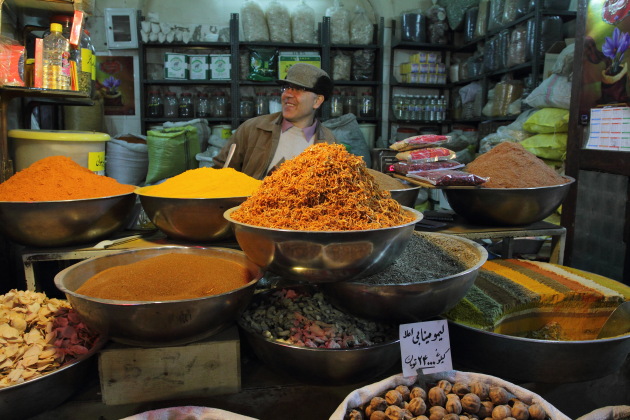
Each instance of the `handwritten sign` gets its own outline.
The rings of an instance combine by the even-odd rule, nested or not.
[[[450,341],[448,331],[447,320],[438,320],[436,321],[430,321],[400,325],[399,330],[403,376],[407,377],[415,375],[419,373],[426,374],[452,370],[452,362],[450,350]]]

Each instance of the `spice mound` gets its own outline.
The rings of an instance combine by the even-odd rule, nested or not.
[[[0,296],[0,388],[11,386],[51,373],[89,351],[98,336],[87,329],[67,301],[47,297],[42,293],[27,291],[19,291],[14,289]]]
[[[260,187],[231,215],[235,221],[268,228],[315,231],[341,231],[375,229],[402,225],[413,221],[414,217],[403,210],[399,203],[393,199],[388,191],[381,190],[374,178],[368,171],[362,158],[348,153],[343,145],[320,143],[308,147],[304,152],[292,159],[285,162],[275,171],[264,179]]]
[[[224,168],[218,169],[206,167],[192,169],[168,179],[162,183],[147,187],[142,188],[139,193],[145,195],[172,198],[214,198],[243,197],[250,196],[255,189],[259,187],[262,181],[258,180],[247,175],[232,168]]]
[[[23,170],[16,173],[0,185],[0,201],[55,201],[98,198],[130,193],[134,191],[135,186],[120,183],[113,178],[96,174],[65,156],[51,156],[39,160]]]
[[[253,279],[246,267],[230,260],[216,257],[188,254],[170,253],[145,259],[129,264],[111,267],[98,273],[90,278],[76,290],[76,293],[97,298],[105,299],[131,301],[145,301],[149,302],[158,301],[192,299],[226,293],[246,285]]]
[[[534,154],[526,150],[521,144],[507,141],[499,144],[489,151],[479,156],[465,167],[467,172],[489,179],[484,183],[483,188],[526,188],[550,186],[565,184],[568,180],[557,173]]]
[[[251,331],[261,334],[266,339],[303,347],[333,349],[359,348],[396,340],[398,327],[392,324],[378,323],[349,315],[340,311],[330,304],[322,293],[305,289],[284,289],[258,294],[240,318],[240,325]]]

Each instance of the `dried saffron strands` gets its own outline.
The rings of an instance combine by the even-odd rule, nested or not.
[[[298,156],[285,162],[275,171],[263,180],[261,185],[231,216],[236,221],[262,227],[296,230],[317,231],[341,231],[374,229],[396,226],[413,221],[414,217],[403,210],[399,203],[392,198],[388,191],[380,190],[376,181],[361,158],[347,152],[344,146],[337,144],[318,143],[309,147]]]

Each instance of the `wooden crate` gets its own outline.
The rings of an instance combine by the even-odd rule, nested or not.
[[[240,365],[240,345],[237,328],[233,327],[208,339],[182,346],[151,348],[133,347],[111,342],[99,355],[99,376],[103,403],[110,405],[188,398],[235,393],[241,390]]]

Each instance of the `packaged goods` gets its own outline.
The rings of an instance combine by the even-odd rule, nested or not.
[[[432,148],[417,149],[396,154],[396,159],[412,163],[427,162],[446,160],[451,160],[455,158],[456,154],[451,150],[446,148],[440,147],[435,148],[431,147]]]
[[[350,40],[350,13],[343,5],[340,0],[334,0],[334,5],[326,9],[325,16],[330,17],[330,26],[331,42],[334,44],[348,44]]]
[[[394,172],[404,175],[411,174],[417,172],[441,170],[452,169],[450,170],[457,169],[464,167],[464,164],[453,160],[443,160],[445,161],[429,162],[412,163],[404,162],[398,162],[393,165]]]
[[[167,79],[183,80],[188,78],[188,68],[186,54],[165,52],[164,55],[164,78]]]
[[[210,66],[209,62],[209,58],[207,54],[187,54],[187,60],[189,68],[189,80],[205,80],[209,79],[209,70]]]
[[[274,81],[277,77],[277,71],[278,61],[277,50],[274,48],[250,48],[250,71],[247,77],[249,80],[258,81]]]
[[[532,113],[528,119],[523,124],[523,129],[533,133],[553,133],[568,132],[569,110],[558,108],[542,108]]]
[[[423,171],[411,173],[408,176],[412,178],[427,182],[436,186],[476,186],[484,184],[488,179],[459,170],[444,169],[442,170],[437,170]]]
[[[299,4],[292,10],[291,19],[292,39],[294,43],[306,43],[311,44],[316,42],[315,19],[315,14],[313,9],[303,0],[301,0]]]
[[[374,28],[372,23],[367,16],[364,9],[360,6],[356,6],[354,15],[350,23],[350,43],[362,45],[372,44],[373,40],[373,34]]]
[[[245,0],[241,6],[240,13],[240,17],[242,24],[243,33],[245,41],[269,41],[269,31],[266,18],[263,10],[259,3],[254,0]]]
[[[370,81],[374,79],[374,75],[376,52],[370,49],[364,49],[362,50],[357,50],[353,52],[352,61],[352,80],[357,81]]]
[[[332,80],[350,80],[351,74],[351,68],[352,60],[351,56],[347,53],[341,50],[337,50],[333,53],[332,72]]]
[[[43,38],[43,63],[42,67],[43,73],[43,89],[51,89],[72,90],[71,86],[72,72],[70,60],[70,45],[67,39],[62,36],[62,25],[53,22],[50,26],[50,34]]]
[[[265,12],[266,20],[269,31],[269,40],[273,42],[291,42],[291,22],[289,10],[285,5],[276,0],[272,0],[267,6]]]
[[[0,36],[0,86],[25,86],[25,75],[24,75],[26,55],[25,47],[17,43],[16,41],[4,36]]]
[[[412,136],[396,142],[391,145],[390,144],[390,148],[397,151],[404,151],[422,148],[431,147],[435,147],[440,146],[450,140],[450,136],[426,134],[427,135]]]
[[[229,80],[231,71],[231,56],[228,54],[210,54],[210,65],[209,63],[210,78],[214,80]]]

